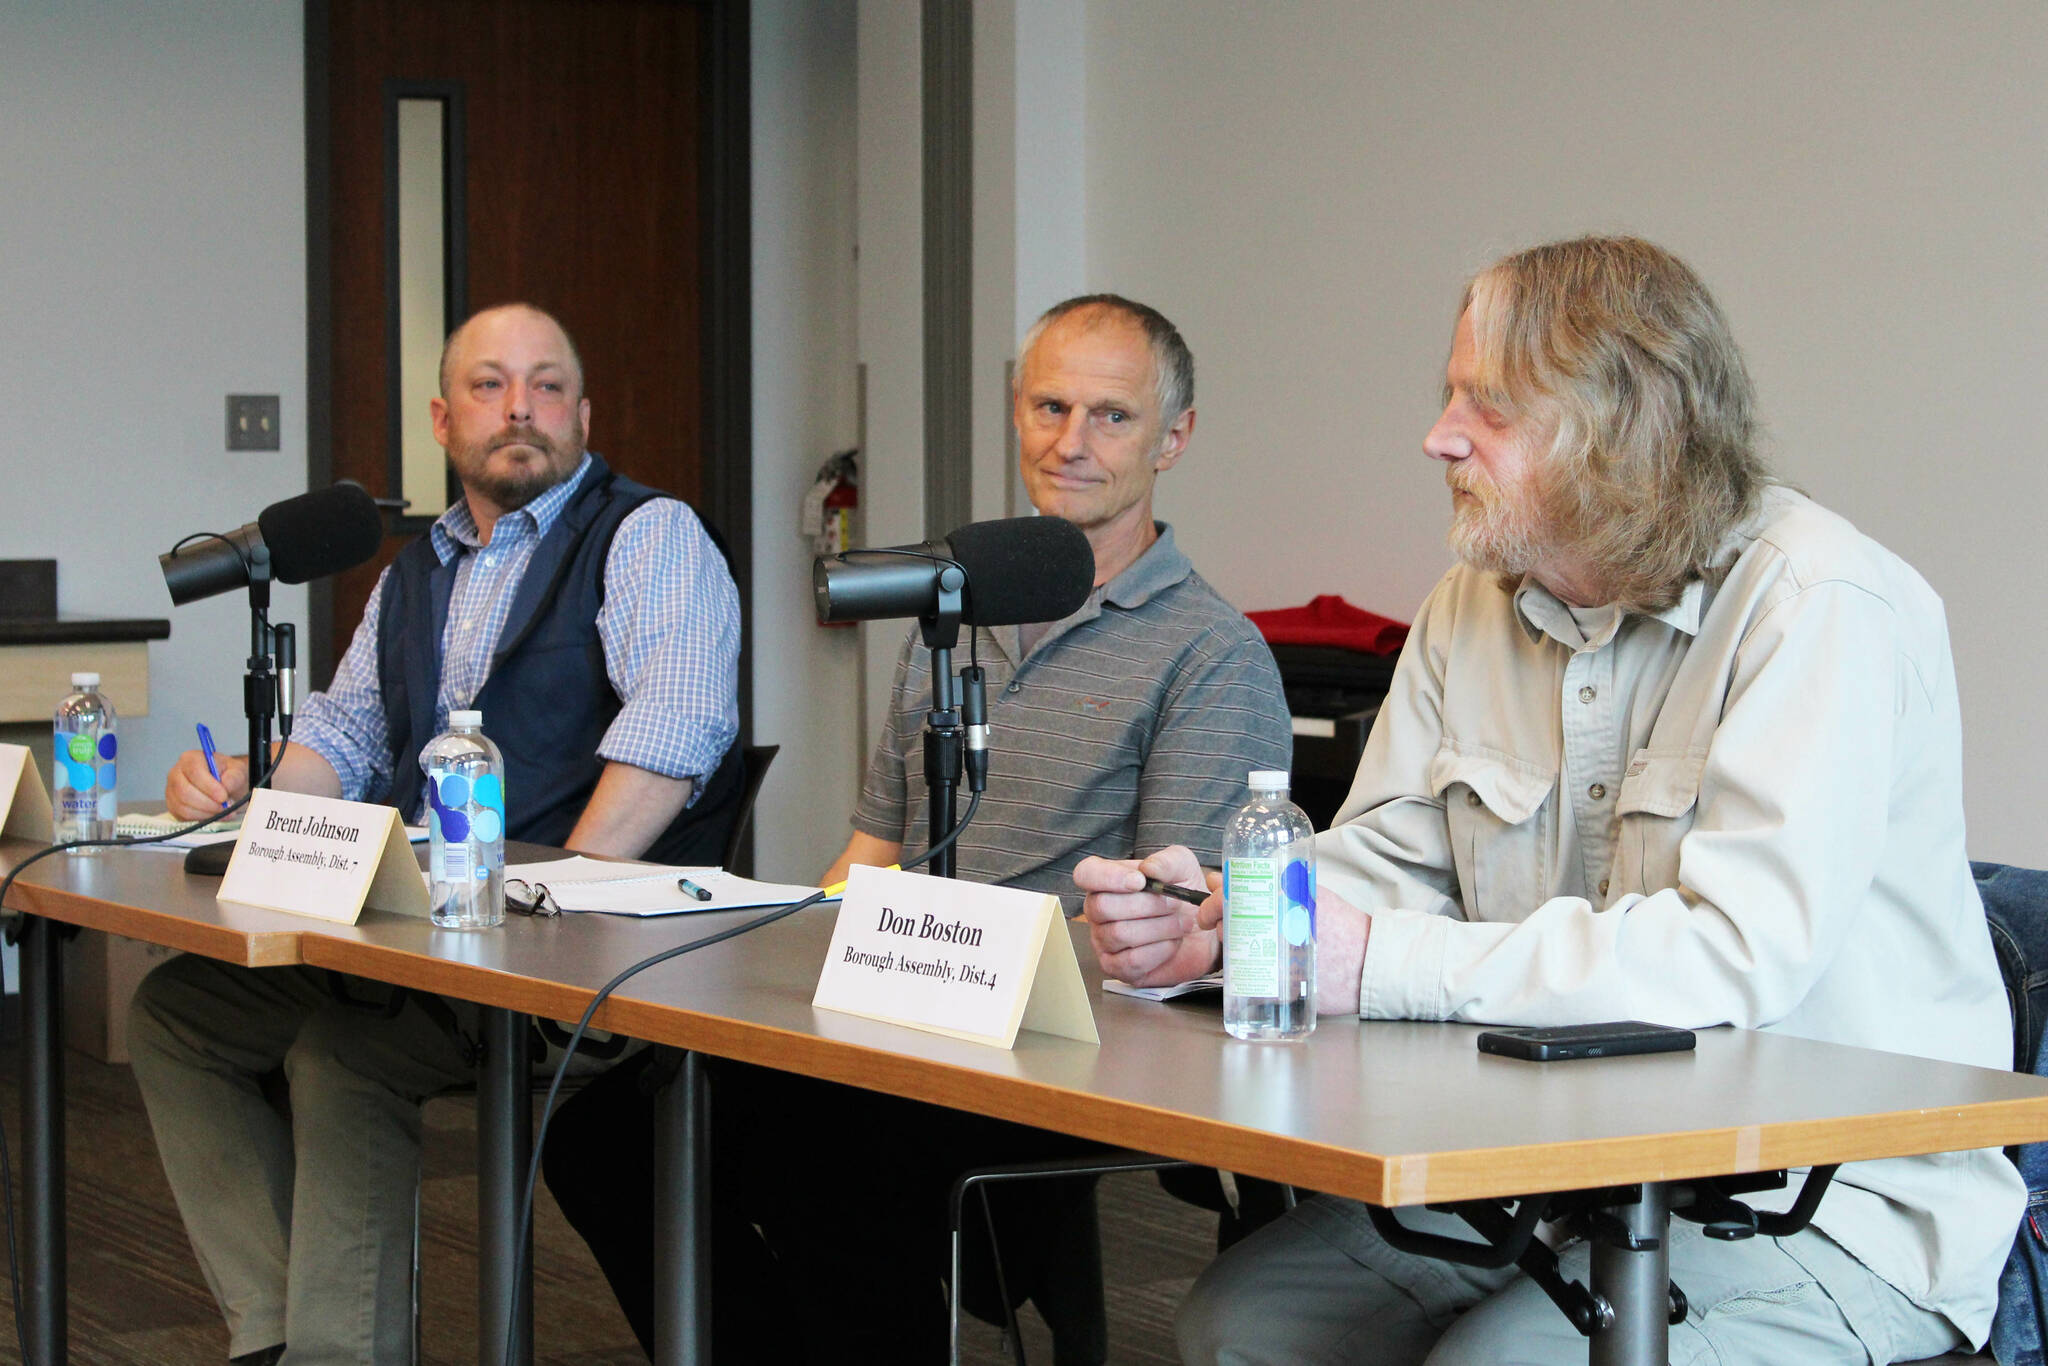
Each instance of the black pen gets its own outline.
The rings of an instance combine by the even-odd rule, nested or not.
[[[1165,883],[1148,875],[1143,890],[1147,892],[1171,897],[1193,905],[1202,905],[1209,897],[1211,892]]]
[[[679,878],[677,884],[679,889],[699,901],[708,901],[713,899],[714,895],[711,891],[686,878]]]

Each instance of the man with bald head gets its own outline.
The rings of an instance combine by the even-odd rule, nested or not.
[[[575,345],[554,317],[513,303],[479,312],[448,338],[430,420],[464,494],[383,573],[331,687],[308,698],[276,769],[277,788],[396,805],[410,822],[424,819],[420,753],[456,709],[476,709],[506,757],[509,837],[589,852],[684,862],[718,861],[736,802],[738,596],[723,557],[689,507],[615,474],[586,446],[591,410]],[[391,1019],[337,1002],[324,975],[308,968],[249,969],[186,956],[166,963],[141,984],[130,1019],[134,1065],[167,1171],[205,1275],[228,1321],[233,1358],[300,1363],[402,1360],[410,1345],[410,1256],[423,1098],[475,1078],[475,1007],[413,995]],[[223,758],[218,781],[197,751],[183,755],[165,784],[173,812],[195,819],[248,791],[247,758]],[[282,1067],[291,1088],[289,1120],[265,1102],[257,1079]]]
[[[1215,854],[1226,815],[1242,800],[1248,769],[1287,767],[1292,737],[1276,668],[1254,626],[1202,579],[1153,509],[1158,478],[1181,460],[1196,428],[1193,360],[1179,330],[1155,309],[1114,294],[1070,298],[1048,310],[1023,337],[1012,400],[1022,480],[1035,510],[1079,526],[1095,555],[1094,591],[1081,609],[1062,622],[981,630],[994,732],[988,793],[956,848],[959,877],[1060,894],[1071,891],[1070,872],[1086,855],[1186,841]],[[886,866],[922,846],[929,819],[921,780],[922,726],[930,704],[929,654],[913,626],[900,650],[890,712],[852,817],[853,836],[823,879],[836,883],[854,863]]]

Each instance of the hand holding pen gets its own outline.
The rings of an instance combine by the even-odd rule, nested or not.
[[[164,789],[166,805],[172,814],[183,820],[199,820],[218,813],[246,792],[248,785],[248,765],[243,757],[219,753],[206,727],[198,728],[201,748],[184,752],[168,774]]]

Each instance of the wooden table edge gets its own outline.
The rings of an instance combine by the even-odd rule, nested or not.
[[[301,943],[306,930],[244,930],[24,881],[17,881],[9,891],[7,908],[54,921],[127,937],[248,967],[292,966],[301,963]]]
[[[1480,1148],[1421,1154],[1371,1154],[1153,1106],[777,1027],[626,997],[612,997],[592,1017],[592,1028],[1009,1121],[1051,1128],[1118,1148],[1132,1148],[1388,1206],[1548,1192],[1594,1186],[1731,1174],[2001,1145],[2033,1137],[2048,1114],[2048,1096],[1671,1134],[1653,1133],[1520,1148]],[[423,954],[312,934],[301,945],[304,962],[554,1019],[579,1019],[595,992]]]

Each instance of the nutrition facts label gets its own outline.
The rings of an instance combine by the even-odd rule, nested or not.
[[[1225,861],[1225,949],[1228,990],[1234,995],[1277,997],[1280,991],[1280,935],[1281,881],[1279,860],[1267,858],[1240,858]]]

